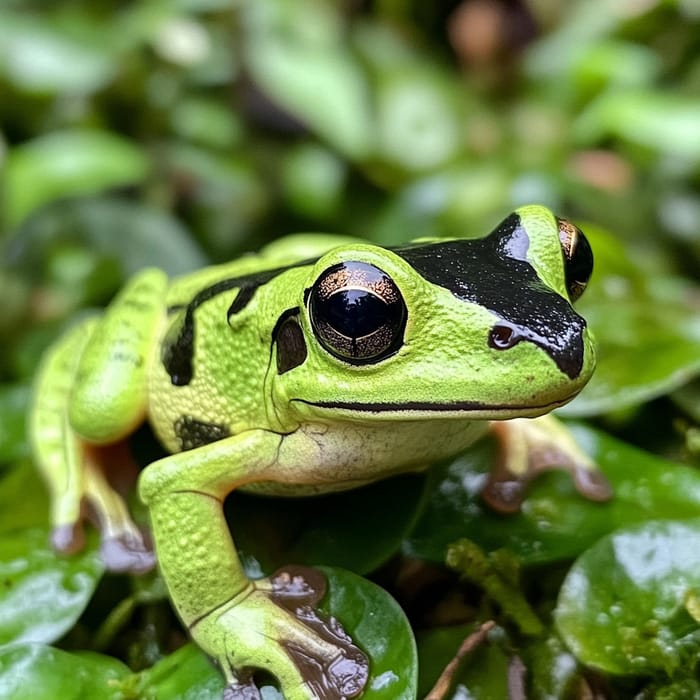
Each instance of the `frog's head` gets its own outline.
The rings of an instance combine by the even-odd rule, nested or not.
[[[389,250],[366,244],[344,245],[329,251],[311,267],[297,316],[278,328],[276,340],[277,373],[274,391],[304,416],[342,415],[355,420],[419,418],[434,415],[497,419],[542,414],[572,399],[588,381],[595,365],[593,341],[584,319],[571,307],[585,287],[592,270],[592,253],[584,236],[576,227],[540,206],[521,207],[484,239],[430,241]]]

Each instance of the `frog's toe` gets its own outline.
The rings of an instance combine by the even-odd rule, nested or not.
[[[593,501],[602,502],[608,501],[613,495],[613,490],[610,483],[603,474],[598,471],[580,466],[578,466],[572,469],[572,475],[575,486],[578,492],[585,497]]]
[[[287,565],[276,572],[269,578],[272,591],[272,599],[279,604],[292,611],[301,605],[312,606],[324,597],[327,587],[326,577],[319,571],[310,567],[295,565]]]
[[[328,667],[327,674],[332,680],[333,684],[344,697],[351,698],[355,697],[362,692],[367,682],[369,673],[369,667],[367,659],[363,653],[352,657],[344,656],[340,656]]]
[[[139,538],[123,535],[122,536],[108,537],[102,540],[100,551],[102,559],[107,569],[113,572],[138,574],[145,573],[154,567],[156,560],[155,553]]]
[[[72,554],[81,551],[85,545],[85,536],[84,529],[81,522],[75,522],[54,527],[51,534],[51,544],[54,550],[62,554]]]

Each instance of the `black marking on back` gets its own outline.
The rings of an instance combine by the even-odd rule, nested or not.
[[[202,421],[190,416],[182,416],[175,421],[173,425],[176,436],[179,441],[181,450],[185,451],[218,441],[230,436],[230,432],[227,426],[216,423]]]
[[[282,374],[300,365],[307,359],[307,348],[305,338],[297,317],[300,309],[296,307],[287,310],[281,315],[276,323],[271,336],[277,347],[276,359],[278,374]]]
[[[164,339],[161,355],[161,360],[171,379],[171,383],[176,386],[186,386],[192,381],[195,332],[194,312],[203,304],[223,293],[236,289],[240,291],[229,308],[227,318],[239,313],[249,304],[258,288],[289,269],[306,265],[312,261],[302,261],[296,264],[218,281],[198,292],[186,306],[171,307],[171,311],[182,313],[180,318]]]
[[[448,290],[457,298],[483,306],[503,320],[516,335],[517,340],[529,341],[540,347],[550,355],[558,368],[572,379],[580,375],[584,358],[583,332],[586,326],[585,320],[575,312],[568,301],[544,284],[526,258],[529,239],[518,214],[511,214],[486,238],[448,241],[393,248],[394,252],[404,259],[425,279]]]

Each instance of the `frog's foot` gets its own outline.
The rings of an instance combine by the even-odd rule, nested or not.
[[[140,574],[152,569],[155,564],[155,554],[138,527],[133,521],[122,496],[114,490],[105,477],[100,464],[86,461],[85,470],[85,500],[90,517],[97,525],[101,533],[101,556],[107,569],[114,572]]]
[[[612,489],[609,483],[586,454],[582,451],[567,429],[554,417],[549,415],[534,419],[517,419],[491,423],[491,429],[499,441],[500,452],[497,464],[491,472],[481,497],[495,510],[506,513],[518,512],[524,499],[527,483],[538,474],[546,470],[563,469],[570,473],[577,491],[586,498],[595,501],[606,501],[612,497]]]
[[[138,574],[145,573],[153,568],[156,562],[155,554],[152,548],[148,547],[139,531],[135,530],[115,536],[103,538],[100,549],[101,557],[108,570],[117,573],[131,573]]]
[[[224,694],[225,700],[258,700],[260,696],[250,678],[254,669],[263,669],[275,676],[287,700],[342,700],[359,696],[367,683],[369,661],[334,618],[324,619],[310,607],[322,596],[324,590],[317,590],[318,582],[326,583],[317,571],[296,567],[278,572],[272,577],[253,582],[248,590],[196,622],[191,629],[193,636],[200,646],[218,661],[229,681]]]

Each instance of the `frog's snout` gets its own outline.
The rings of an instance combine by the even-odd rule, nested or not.
[[[584,363],[585,347],[584,336],[586,329],[586,323],[583,318],[574,313],[578,322],[569,326],[565,332],[547,333],[547,324],[537,324],[541,327],[533,326],[524,326],[504,320],[498,322],[489,330],[488,341],[489,347],[496,350],[507,350],[512,348],[522,341],[530,341],[545,351],[552,359],[560,370],[573,380],[580,376]]]

